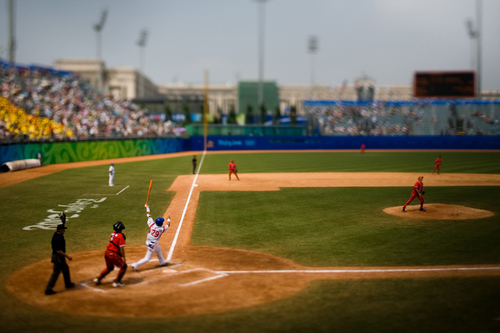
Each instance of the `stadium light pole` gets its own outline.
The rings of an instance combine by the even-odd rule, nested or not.
[[[314,99],[314,95],[315,77],[315,53],[317,52],[318,48],[318,42],[317,37],[313,36],[312,35],[309,39],[308,44],[308,50],[311,55],[311,70],[310,76],[311,88],[311,99]]]
[[[263,104],[264,98],[263,82],[264,76],[264,46],[265,24],[265,3],[269,0],[255,0],[258,4],[258,64],[259,69],[258,74],[258,102],[257,111],[262,104]]]
[[[139,40],[138,40],[137,44],[140,48],[140,64],[141,78],[140,93],[140,97],[144,97],[145,93],[144,66],[144,51],[145,49],[148,32],[146,29],[143,29],[140,34]]]
[[[15,1],[13,0],[9,0],[8,3],[9,26],[8,43],[8,47],[9,61],[11,66],[14,65],[15,61],[15,51],[16,47],[15,38]]]
[[[482,90],[481,91],[482,65],[481,59],[482,37],[482,0],[476,0],[476,14],[477,30],[476,28],[477,34],[477,89],[477,98],[481,98]]]
[[[474,41],[477,37],[477,32],[474,28],[474,26],[472,21],[473,20],[469,18],[465,22],[468,34],[471,40],[471,68],[473,71],[475,67],[474,58]]]
[[[96,55],[98,62],[98,71],[97,90],[101,92],[102,84],[102,67],[101,62],[102,64],[101,51],[101,33],[105,24],[108,12],[106,8],[105,10],[103,10],[101,14],[100,21],[93,26],[93,27],[96,32],[97,42]]]

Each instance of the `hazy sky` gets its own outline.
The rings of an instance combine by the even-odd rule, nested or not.
[[[21,64],[53,65],[54,60],[63,58],[92,59],[97,58],[97,38],[93,26],[98,22],[103,10],[108,9],[108,16],[102,32],[102,57],[108,67],[123,66],[141,67],[141,49],[137,44],[141,30],[147,29],[149,33],[144,50],[144,73],[157,84],[178,83],[203,83],[204,70],[208,70],[210,83],[223,83],[258,79],[258,3],[254,0],[16,0],[16,36],[17,42],[16,61]],[[265,30],[264,79],[287,85],[311,85],[311,71],[314,67],[314,83],[324,85],[339,85],[345,80],[351,85],[356,78],[366,75],[374,79],[377,85],[411,84],[414,71],[470,70],[476,60],[475,47],[467,32],[465,21],[470,18],[476,23],[476,0],[269,0],[265,6]],[[500,0],[483,0],[482,88],[488,90],[500,90]],[[0,56],[5,59],[9,56],[6,45],[8,37],[7,0],[0,0]],[[316,35],[318,42],[318,50],[314,58],[308,51],[308,39]]]

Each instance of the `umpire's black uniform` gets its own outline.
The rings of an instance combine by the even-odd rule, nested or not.
[[[46,287],[45,294],[49,295],[57,293],[52,289],[55,285],[61,271],[63,274],[65,286],[66,288],[70,288],[74,287],[74,283],[71,282],[69,268],[68,264],[66,262],[66,257],[58,253],[59,250],[63,253],[66,253],[66,245],[64,235],[64,230],[67,229],[63,224],[57,225],[57,230],[54,234],[52,238],[51,244],[52,248],[52,254],[53,272]]]

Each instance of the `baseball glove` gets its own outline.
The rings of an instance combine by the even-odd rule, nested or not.
[[[64,211],[60,213],[59,216],[60,219],[63,225],[65,225],[66,221],[66,215]]]
[[[424,195],[425,193],[425,191],[422,191],[421,194]]]

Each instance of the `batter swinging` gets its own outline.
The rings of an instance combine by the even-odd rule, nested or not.
[[[167,264],[164,259],[161,248],[158,243],[162,235],[170,226],[170,216],[167,220],[167,225],[163,227],[164,219],[165,218],[159,217],[154,221],[151,216],[149,205],[145,204],[146,209],[148,218],[147,223],[150,229],[147,236],[146,244],[147,248],[147,252],[144,258],[137,262],[130,265],[136,272],[140,266],[150,261],[155,252],[157,256],[161,266],[165,266]]]

